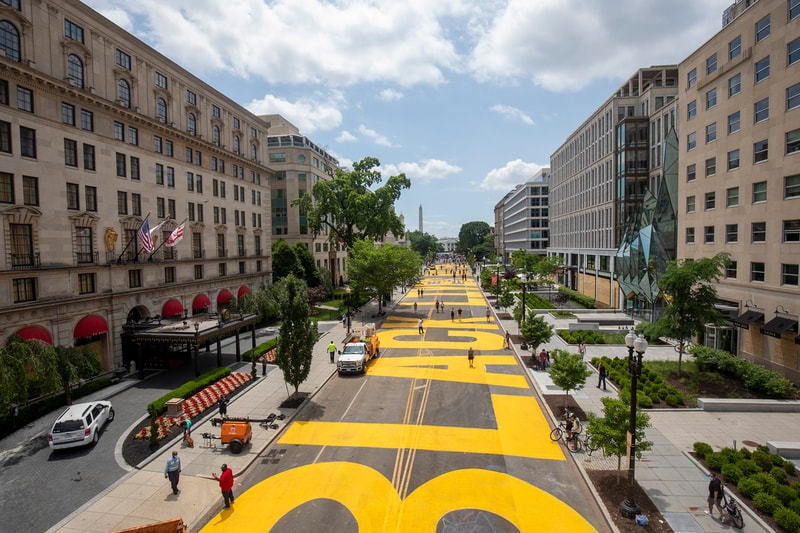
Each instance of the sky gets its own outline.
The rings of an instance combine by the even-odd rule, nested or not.
[[[412,182],[396,204],[409,230],[419,230],[419,206],[423,208],[423,231],[438,237],[457,237],[462,225],[475,220],[494,224],[494,206],[511,190],[549,164],[551,154],[640,67],[678,63],[721,29],[722,13],[734,0],[147,0],[83,0],[88,5],[255,114],[280,114],[298,127],[301,133],[336,157],[344,168],[367,156],[379,158],[383,179],[403,172]]]

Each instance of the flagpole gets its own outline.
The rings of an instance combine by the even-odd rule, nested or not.
[[[153,251],[148,259],[148,261],[152,261],[152,258],[160,249],[162,247],[166,244],[167,240],[166,239],[162,239],[162,241],[154,251]],[[183,224],[185,224],[188,220],[188,218],[189,217],[185,218],[183,222],[177,226],[175,227],[178,227]]]
[[[145,218],[140,226],[137,230],[134,235],[134,239],[129,240],[123,249],[118,258],[117,263],[120,264],[122,263],[122,258],[132,242],[138,239],[138,232],[141,227],[150,215],[149,211],[148,214]],[[136,256],[138,259],[138,250]]]
[[[139,238],[139,232],[144,224],[148,221],[151,212],[148,212],[148,214],[140,225],[136,232],[136,240],[140,239]],[[136,248],[136,252],[134,262],[138,262],[139,252],[139,248],[141,248],[137,246]]]

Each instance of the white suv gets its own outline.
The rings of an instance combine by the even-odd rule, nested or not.
[[[59,449],[75,447],[97,442],[101,431],[107,422],[113,421],[115,415],[110,401],[95,401],[86,403],[75,404],[66,408],[58,417],[54,423],[48,435],[48,441],[51,449]]]

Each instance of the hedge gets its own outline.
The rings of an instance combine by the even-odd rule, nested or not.
[[[226,367],[214,369],[192,380],[173,390],[149,404],[147,408],[148,413],[159,415],[166,412],[166,404],[170,399],[177,398],[186,399],[201,391],[209,385],[214,383],[227,376],[231,373],[230,369]]]
[[[752,392],[761,393],[774,398],[792,398],[796,396],[797,391],[792,382],[778,373],[750,361],[739,358],[725,351],[696,345],[690,349],[691,355],[695,357],[699,371],[715,371],[721,374],[735,376],[742,380],[745,387]]]

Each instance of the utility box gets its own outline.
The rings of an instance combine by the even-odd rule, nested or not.
[[[172,417],[177,417],[183,415],[183,406],[182,408],[183,399],[179,398],[174,398],[166,401],[167,413],[166,411],[167,416]]]

